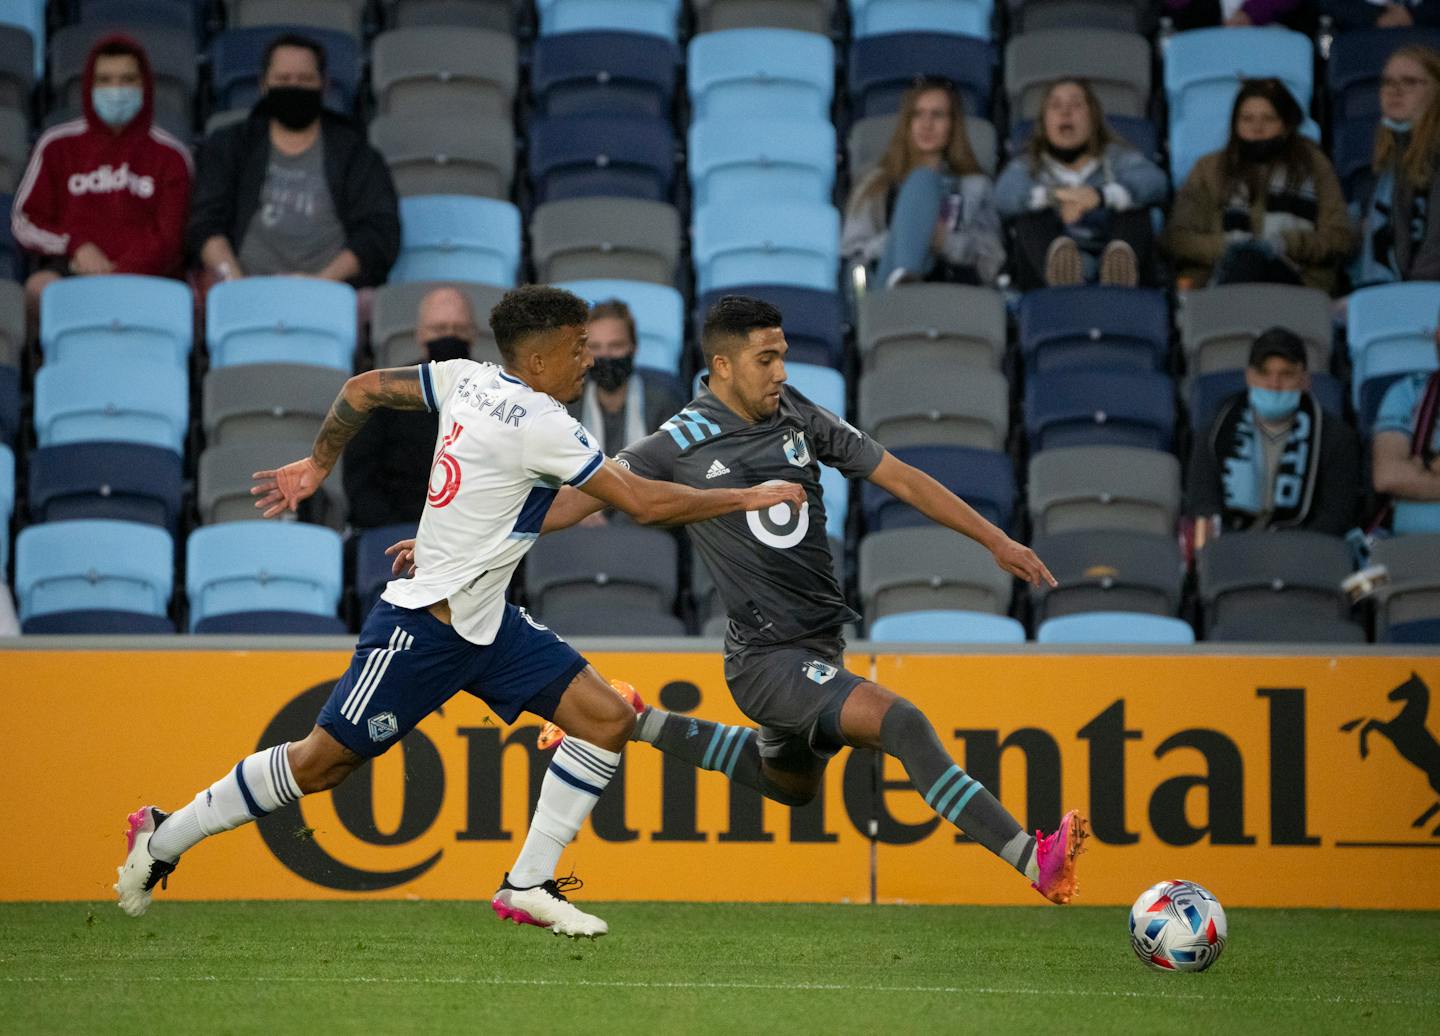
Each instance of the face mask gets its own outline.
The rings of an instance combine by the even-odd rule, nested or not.
[[[1278,423],[1288,419],[1298,410],[1301,396],[1300,390],[1281,390],[1251,387],[1247,390],[1249,404],[1261,420],[1273,423]]]
[[[1061,148],[1047,142],[1046,147],[1047,152],[1058,161],[1067,165],[1077,160],[1087,149],[1087,145],[1082,145],[1070,148]]]
[[[261,100],[265,112],[286,128],[292,130],[304,129],[315,122],[320,116],[323,104],[322,92],[318,89],[290,86],[271,87]]]
[[[1239,156],[1243,162],[1254,164],[1268,163],[1279,157],[1288,144],[1284,135],[1266,140],[1252,141],[1243,139],[1239,141]]]
[[[118,130],[128,124],[140,111],[143,105],[143,91],[140,87],[126,86],[94,87],[91,96],[92,104],[98,118],[108,126]]]
[[[470,343],[465,339],[452,335],[435,338],[429,341],[426,346],[430,359],[437,362],[469,358]]]
[[[590,373],[591,378],[597,387],[605,391],[615,391],[624,385],[631,375],[634,367],[634,354],[622,357],[608,357],[596,359]]]
[[[1403,134],[1411,132],[1413,125],[1412,120],[1399,120],[1386,117],[1382,117],[1381,122],[1384,127],[1395,133]]]

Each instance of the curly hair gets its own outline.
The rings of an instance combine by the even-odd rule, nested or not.
[[[531,336],[562,327],[583,327],[587,322],[589,308],[583,300],[567,290],[541,285],[527,285],[507,292],[490,313],[489,324],[501,355],[507,365],[515,361],[518,349]]]

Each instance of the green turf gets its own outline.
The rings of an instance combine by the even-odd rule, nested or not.
[[[484,903],[161,903],[140,921],[123,917],[112,903],[0,904],[0,1033],[339,1033],[515,1031],[680,1032],[1119,1032],[1415,1032],[1428,1030],[1440,1015],[1440,914],[1238,909],[1230,913],[1231,943],[1214,969],[1200,976],[1164,975],[1142,968],[1129,950],[1123,909],[1039,909],[652,904],[588,904],[610,922],[613,934],[591,944],[497,922]]]

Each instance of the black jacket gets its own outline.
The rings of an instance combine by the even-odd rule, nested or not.
[[[375,411],[345,449],[343,457],[343,485],[348,502],[350,523],[357,528],[366,529],[393,524],[418,522],[425,505],[430,470],[436,445],[439,419],[438,414],[420,411],[403,411],[380,408]]]
[[[400,226],[396,193],[387,164],[349,119],[327,111],[321,117],[326,177],[337,215],[344,224],[346,245],[359,259],[360,272],[353,282],[358,288],[382,284],[400,251]],[[259,204],[268,165],[270,148],[268,118],[258,111],[241,123],[221,129],[208,136],[200,147],[186,239],[187,250],[197,259],[205,242],[213,236],[224,236],[238,253],[242,239]]]

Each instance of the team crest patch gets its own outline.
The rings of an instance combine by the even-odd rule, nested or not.
[[[826,683],[835,677],[839,671],[837,667],[817,660],[811,660],[802,664],[802,669],[810,680],[819,684]]]
[[[584,429],[577,426],[573,431],[574,435],[583,446],[590,447],[591,443]]]
[[[377,742],[384,741],[394,736],[398,731],[398,722],[393,712],[387,711],[371,718],[368,722],[368,729],[371,740]]]
[[[792,465],[802,467],[808,466],[811,460],[810,454],[803,430],[796,430],[786,434],[784,441],[784,451],[787,461]]]

